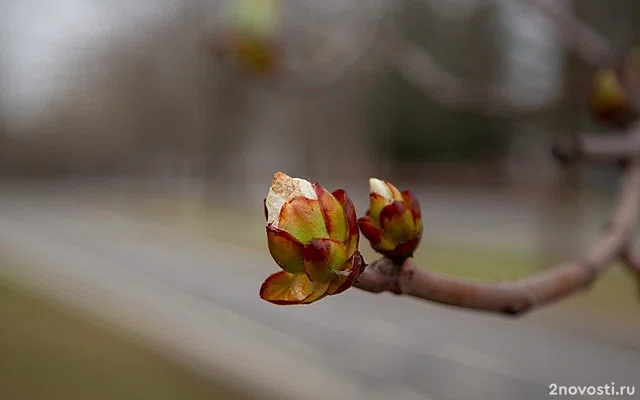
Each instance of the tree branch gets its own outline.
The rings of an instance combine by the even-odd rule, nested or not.
[[[394,39],[392,53],[388,58],[389,64],[413,86],[421,90],[428,95],[435,101],[443,106],[479,112],[484,114],[501,116],[506,115],[538,112],[542,108],[551,108],[551,105],[543,107],[530,105],[522,102],[521,97],[516,95],[508,86],[487,84],[481,85],[469,83],[442,68],[428,51],[414,43],[399,32],[398,28],[394,26],[392,34]]]
[[[552,102],[544,106],[529,105],[507,85],[485,84],[472,84],[441,67],[435,58],[425,49],[414,43],[403,34],[398,26],[391,25],[389,35],[392,40],[387,59],[391,66],[405,78],[410,84],[428,94],[435,101],[444,106],[473,111],[495,116],[511,116],[519,114],[532,114],[552,109],[559,105]],[[552,1],[542,0],[522,0],[539,11],[552,22],[560,41],[571,50],[577,53],[588,63],[594,66],[607,66],[614,65],[618,59],[607,40],[577,19],[561,6]]]
[[[438,65],[437,61],[424,49],[414,44],[400,33],[398,28],[394,26],[392,34],[395,38],[394,53],[388,58],[391,64],[409,83],[431,95],[435,101],[445,106],[477,111],[486,114],[499,115],[538,111],[541,107],[533,107],[523,103],[507,86],[493,85],[474,85],[466,82]],[[565,47],[578,54],[586,62],[593,66],[600,67],[614,66],[620,61],[607,39],[575,17],[561,5],[554,1],[544,0],[524,0],[527,4],[536,9],[552,23],[557,37]]]
[[[368,42],[356,49],[319,65],[314,61],[306,65],[283,65],[283,70],[278,73],[276,78],[267,77],[256,82],[287,92],[308,92],[336,84],[344,78],[359,64],[374,53],[380,52],[384,55],[384,59],[413,86],[430,95],[433,100],[444,106],[479,112],[485,114],[497,116],[511,116],[515,114],[529,114],[544,111],[552,108],[554,104],[543,106],[531,105],[524,101],[507,86],[491,84],[472,84],[456,76],[440,66],[436,60],[424,49],[412,42],[402,34],[394,18],[402,2],[382,3],[378,12],[369,27]],[[595,66],[611,66],[618,60],[606,39],[577,19],[554,1],[544,0],[523,0],[527,4],[534,7],[552,22],[559,39],[564,45],[581,55],[584,60]]]
[[[640,294],[640,261],[633,253],[631,249],[631,245],[629,243],[624,249],[620,256],[621,260],[628,269],[632,276],[636,281],[638,289],[638,293]]]
[[[577,18],[561,4],[555,0],[524,0],[525,3],[536,9],[551,22],[553,23],[555,33],[557,38],[565,47],[579,55],[583,60],[593,66],[602,67],[609,67],[613,66],[619,61],[618,56],[613,50],[607,39]]]
[[[297,60],[287,60],[283,58],[279,69],[276,74],[260,77],[263,79],[254,79],[254,83],[267,88],[287,93],[307,94],[313,91],[325,89],[340,83],[358,73],[357,69],[367,62],[375,63],[380,56],[385,57],[391,47],[391,41],[386,31],[394,22],[393,18],[402,4],[396,1],[386,1],[382,0],[374,12],[362,25],[360,32],[361,37],[358,43],[344,44],[345,38],[354,36],[352,31],[350,35],[328,31],[321,39],[321,43],[314,46],[307,46],[310,53],[302,55]],[[308,26],[287,26],[287,30],[282,33],[278,44],[283,52],[288,52],[291,48],[292,43],[286,44],[282,38],[293,38],[293,42],[300,41],[306,34],[296,29],[308,29]],[[309,12],[304,10],[298,10],[292,12]]]
[[[569,162],[579,160],[595,162],[612,162],[640,157],[640,135],[636,134],[623,134],[599,135],[583,133],[573,137],[562,137],[554,143],[553,150],[554,155],[560,160]]]
[[[623,255],[628,243],[637,223],[640,206],[640,162],[634,159],[625,174],[616,209],[605,234],[582,259],[566,262],[530,278],[506,282],[482,283],[459,279],[432,272],[417,266],[413,259],[408,259],[401,265],[394,264],[391,260],[384,258],[378,260],[369,265],[354,286],[366,291],[377,293],[387,291],[459,307],[518,315],[542,305],[558,300],[587,287],[617,258]]]

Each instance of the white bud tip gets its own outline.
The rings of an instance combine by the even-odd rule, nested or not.
[[[278,218],[281,210],[286,202],[293,198],[301,196],[311,199],[317,199],[316,193],[311,183],[303,179],[297,178],[293,178],[281,172],[275,172],[272,183],[266,198],[267,216],[267,223],[272,225],[278,228]]]
[[[375,178],[370,178],[369,181],[370,189],[370,193],[376,193],[382,196],[389,201],[393,201],[393,194],[385,182],[379,179]]]

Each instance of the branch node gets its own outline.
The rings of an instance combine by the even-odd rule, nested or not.
[[[510,305],[501,310],[501,313],[509,317],[517,318],[522,316],[532,309],[532,305],[526,305],[522,307],[517,307],[513,305]]]
[[[555,160],[564,165],[568,165],[574,163],[583,156],[583,148],[581,140],[579,136],[572,135],[570,136],[563,136],[555,141],[552,146],[552,154]]]
[[[419,268],[411,257],[400,264],[384,257],[372,263],[361,276],[355,286],[361,289],[375,293],[387,291],[463,308],[490,311],[510,316],[520,316],[544,304],[548,304],[592,285],[600,275],[617,257],[621,257],[631,269],[640,286],[640,261],[634,260],[629,251],[630,238],[639,219],[640,205],[640,162],[633,159],[625,173],[616,208],[600,240],[583,258],[576,261],[563,263],[553,269],[531,277],[510,282],[483,283],[460,279]],[[640,125],[636,128],[640,133]]]

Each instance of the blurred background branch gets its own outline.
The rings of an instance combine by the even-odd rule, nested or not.
[[[586,62],[595,67],[610,67],[620,60],[620,55],[616,53],[607,39],[576,17],[562,1],[538,0],[523,0],[533,9],[538,10],[541,14],[552,22],[555,34],[559,41],[569,49],[575,52]]]

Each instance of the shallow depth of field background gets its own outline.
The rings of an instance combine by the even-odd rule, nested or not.
[[[552,139],[572,131],[603,131],[589,120],[584,102],[592,68],[570,54],[556,41],[548,23],[518,1],[416,0],[408,2],[400,19],[403,28],[445,68],[473,84],[505,84],[513,93],[520,111],[492,116],[443,106],[436,98],[445,94],[421,92],[385,63],[374,32],[383,2],[342,0],[292,1],[285,22],[295,51],[286,56],[300,60],[300,84],[304,85],[305,68],[314,70],[314,77],[332,74],[360,53],[339,79],[309,90],[286,89],[277,79],[250,79],[219,63],[210,49],[215,29],[224,19],[225,2],[172,0],[127,2],[7,0],[0,18],[0,371],[0,399],[189,398],[241,398],[230,386],[188,362],[176,362],[171,349],[154,346],[113,326],[100,314],[82,309],[87,296],[57,296],[67,278],[56,279],[53,259],[42,277],[32,272],[48,261],[43,249],[67,235],[78,243],[56,262],[81,257],[85,265],[116,254],[106,244],[112,240],[146,240],[187,254],[219,243],[236,271],[259,269],[266,278],[276,264],[245,265],[233,262],[236,252],[266,253],[262,201],[276,170],[349,191],[361,215],[367,209],[367,178],[374,175],[416,192],[424,209],[425,237],[416,257],[422,266],[449,274],[483,280],[503,280],[533,274],[581,253],[599,234],[614,201],[619,172],[614,165],[562,167],[551,159]],[[541,311],[535,323],[579,337],[590,335],[608,343],[622,343],[637,351],[640,324],[637,286],[622,268],[614,268],[589,291]],[[582,0],[574,8],[581,19],[606,36],[617,49],[626,49],[640,37],[638,2]],[[243,282],[256,293],[242,298],[248,307],[258,301],[259,279]],[[361,246],[368,260],[376,257],[364,239]],[[322,302],[349,301],[335,297]],[[383,301],[400,301],[391,295]]]

